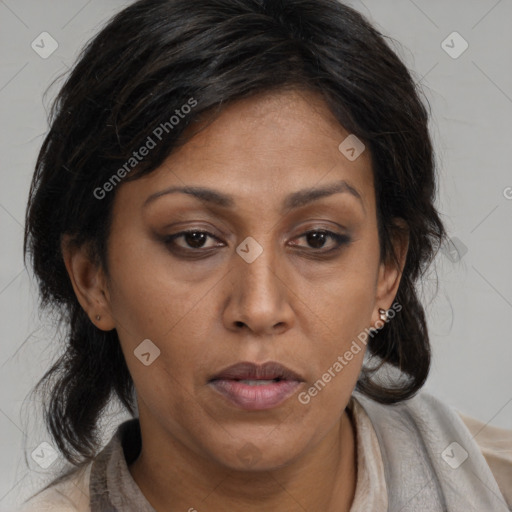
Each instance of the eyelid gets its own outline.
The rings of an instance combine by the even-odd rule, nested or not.
[[[310,233],[320,233],[325,235],[334,242],[334,246],[330,249],[319,248],[317,249],[301,245],[297,243],[290,244],[296,247],[300,250],[306,251],[312,254],[325,255],[337,252],[344,246],[350,244],[352,240],[350,236],[346,234],[342,234],[323,227],[311,227],[294,237],[291,241],[304,238]],[[184,229],[180,231],[164,237],[164,241],[165,245],[173,245],[174,240],[181,238],[190,233],[200,233],[206,235],[206,237],[220,242],[211,247],[189,248],[174,244],[175,250],[197,255],[202,253],[206,253],[216,248],[227,244],[217,236],[204,228],[193,228]]]
[[[181,238],[185,235],[192,233],[200,233],[205,235],[210,238],[222,243],[222,244],[226,245],[218,236],[204,229],[200,228],[191,228],[185,229],[180,231],[164,237],[165,243],[172,243],[176,239]],[[179,247],[180,248],[185,250],[189,250],[197,252],[202,249],[198,249]],[[201,250],[206,250],[213,248],[213,247],[205,249]]]
[[[323,228],[313,228],[305,231],[297,236],[293,240],[300,239],[306,237],[310,233],[320,233],[324,234],[329,238],[335,242],[335,247],[331,249],[327,250],[322,248],[318,249],[305,248],[311,251],[319,254],[326,253],[340,249],[344,245],[348,244],[352,241],[351,237],[347,234],[338,233],[329,229]],[[291,244],[300,247],[304,247],[297,244]]]

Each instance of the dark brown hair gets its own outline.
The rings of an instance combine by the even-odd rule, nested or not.
[[[430,346],[425,314],[414,287],[434,258],[446,233],[434,205],[436,183],[434,154],[428,128],[429,116],[410,73],[382,35],[360,13],[334,0],[141,0],[120,11],[84,49],[53,104],[49,129],[38,158],[29,197],[24,245],[25,257],[29,254],[40,287],[41,306],[57,311],[66,330],[64,351],[34,389],[43,389],[45,421],[59,449],[67,460],[78,466],[92,459],[98,451],[98,420],[112,397],[134,414],[133,383],[122,353],[116,330],[105,332],[93,325],[77,301],[61,255],[61,236],[69,233],[77,247],[87,243],[93,256],[108,272],[106,253],[115,189],[100,200],[94,195],[147,139],[155,127],[167,122],[178,108],[194,98],[198,105],[175,126],[164,132],[165,137],[123,180],[133,180],[153,171],[182,142],[183,131],[205,115],[217,115],[225,104],[257,94],[289,87],[318,92],[342,126],[363,141],[372,156],[382,262],[394,257],[391,241],[400,228],[393,221],[396,217],[406,220],[410,238],[408,255],[396,299],[403,309],[368,342],[368,351],[375,360],[398,369],[401,377],[395,384],[376,381],[374,372],[364,365],[356,388],[381,403],[393,403],[413,396],[426,381],[430,365]]]

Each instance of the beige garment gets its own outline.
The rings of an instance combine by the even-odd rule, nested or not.
[[[351,410],[355,421],[356,435],[357,459],[357,478],[355,496],[351,507],[350,512],[387,512],[388,500],[386,484],[384,474],[384,468],[380,450],[378,440],[373,427],[366,413],[357,400],[351,399],[347,407]]]
[[[369,418],[363,408],[356,400],[352,399],[347,407],[352,411],[356,427],[357,461],[358,469],[355,496],[350,512],[387,512],[387,492],[382,458],[377,437]],[[512,511],[512,431],[487,425],[459,413],[462,419],[474,437],[482,452],[507,502],[508,506]],[[89,482],[91,463],[73,475],[73,477],[50,488],[35,496],[22,507],[19,512],[90,512],[89,501]],[[119,468],[121,479],[137,493],[145,500],[140,490],[131,476],[123,456]],[[118,443],[118,450],[123,450]]]
[[[83,468],[75,472],[71,477],[60,483],[53,486],[34,496],[22,506],[18,512],[90,512],[89,501],[89,480],[92,463],[89,463]]]
[[[508,507],[512,510],[512,430],[509,430],[487,425],[478,420],[458,412],[459,415],[472,435],[474,439],[479,446],[490,468],[507,503]]]

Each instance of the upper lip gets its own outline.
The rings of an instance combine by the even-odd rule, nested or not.
[[[278,362],[270,361],[261,365],[251,362],[240,362],[225,368],[211,378],[210,381],[223,379],[240,380],[267,380],[276,379],[298,381],[304,380],[300,375]]]

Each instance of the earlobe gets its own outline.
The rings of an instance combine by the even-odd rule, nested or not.
[[[108,289],[106,285],[106,280],[100,264],[95,261],[91,254],[90,248],[85,244],[79,247],[73,244],[71,239],[68,235],[64,235],[61,241],[61,249],[64,262],[73,288],[78,301],[93,323],[99,328],[103,330],[111,330],[116,327],[111,314]]]

